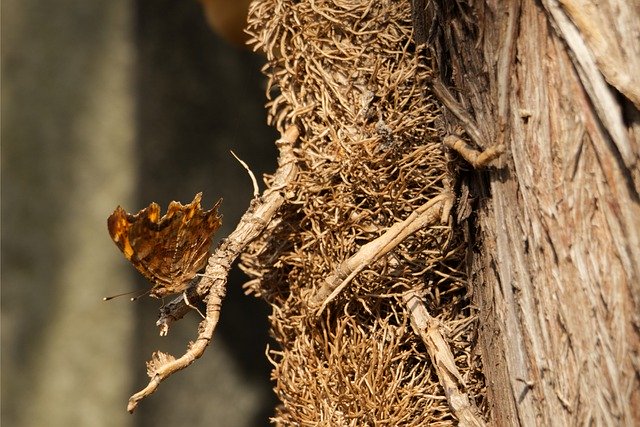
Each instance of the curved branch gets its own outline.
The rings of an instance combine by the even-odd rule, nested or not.
[[[159,352],[154,353],[151,361],[147,362],[148,373],[151,379],[145,388],[130,397],[127,410],[132,413],[140,401],[156,391],[160,383],[174,373],[187,367],[203,354],[212,338],[219,319],[221,304],[226,292],[227,276],[232,264],[249,243],[261,234],[285,200],[282,190],[294,179],[298,171],[292,147],[300,134],[297,126],[290,126],[276,143],[279,150],[278,169],[275,174],[272,187],[264,192],[262,197],[253,199],[249,208],[243,216],[235,230],[220,245],[209,259],[205,273],[195,289],[196,294],[207,301],[206,317],[200,324],[197,340],[190,344],[185,354],[176,359],[169,355]],[[157,323],[160,327],[162,335],[166,335],[171,323],[184,315],[185,297],[181,296],[169,304],[167,309],[161,312],[161,317]]]

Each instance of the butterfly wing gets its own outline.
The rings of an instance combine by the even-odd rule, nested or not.
[[[171,266],[171,274],[176,285],[182,283],[184,288],[205,265],[210,254],[209,250],[215,232],[221,226],[221,218],[218,214],[217,209],[220,204],[220,200],[208,211],[202,211],[200,204],[200,192],[191,204],[183,206],[177,202],[171,202],[167,213],[160,222],[168,220],[181,224],[172,233],[171,238],[175,243],[173,251]],[[183,289],[172,291],[180,293]]]
[[[159,297],[184,291],[196,274],[205,264],[209,254],[209,248],[214,234],[221,224],[221,219],[217,211],[220,201],[210,211],[202,211],[200,204],[202,193],[198,193],[190,204],[185,206],[177,202],[172,202],[166,214],[160,219],[160,207],[154,203],[134,215],[128,214],[119,206],[108,219],[108,229],[113,240],[126,257],[153,285],[150,295]]]

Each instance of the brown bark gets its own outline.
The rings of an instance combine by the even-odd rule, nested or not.
[[[637,3],[611,0],[597,7],[587,1],[524,2],[481,2],[428,4],[423,22],[440,22],[442,27],[421,32],[425,41],[432,41],[441,78],[456,104],[448,109],[449,125],[462,125],[476,144],[506,144],[507,153],[500,168],[483,175],[472,176],[469,184],[479,197],[479,209],[472,233],[477,243],[470,257],[470,281],[482,313],[480,339],[494,425],[565,425],[569,424],[632,425],[640,423],[639,350],[640,276],[639,129],[637,64],[640,15]],[[438,93],[447,106],[446,93]],[[465,125],[459,114],[471,120]]]

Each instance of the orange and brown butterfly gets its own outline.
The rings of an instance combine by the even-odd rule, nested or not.
[[[185,291],[200,270],[204,268],[210,253],[210,247],[214,233],[221,226],[221,217],[218,213],[219,200],[209,211],[203,211],[201,207],[202,193],[198,193],[190,204],[184,205],[174,200],[170,203],[166,214],[160,218],[160,208],[158,204],[152,203],[134,215],[128,213],[119,205],[107,220],[108,229],[112,239],[125,256],[153,285],[148,295],[158,298]]]

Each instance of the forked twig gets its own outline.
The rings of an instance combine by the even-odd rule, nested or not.
[[[272,187],[264,192],[262,197],[253,199],[249,208],[243,216],[235,230],[220,245],[209,259],[205,273],[195,289],[197,296],[206,300],[206,318],[200,323],[198,336],[195,342],[190,343],[185,354],[177,359],[164,353],[158,352],[154,353],[151,361],[147,362],[147,370],[151,379],[147,386],[129,399],[128,411],[133,412],[140,401],[154,392],[162,381],[174,373],[188,366],[201,356],[212,339],[219,318],[221,304],[226,292],[227,276],[233,262],[253,239],[261,234],[285,200],[285,196],[282,191],[295,177],[298,171],[292,147],[300,134],[297,126],[290,126],[276,143],[279,150],[278,168],[275,174]],[[184,315],[185,300],[181,297],[166,305],[157,324],[161,327],[161,334],[166,334],[171,323]]]
[[[412,327],[414,331],[422,340],[427,348],[428,353],[436,370],[440,383],[444,389],[447,400],[452,411],[457,418],[460,426],[468,426],[479,427],[485,425],[475,405],[471,403],[466,393],[460,390],[466,386],[456,366],[454,357],[449,346],[441,333],[437,320],[431,317],[421,300],[413,291],[403,296],[409,314]]]
[[[417,209],[404,220],[393,225],[381,236],[364,245],[353,255],[339,265],[335,271],[326,278],[324,284],[316,293],[311,296],[309,303],[311,307],[317,309],[316,313],[320,314],[329,302],[335,298],[351,281],[354,277],[370,264],[378,260],[396,247],[409,236],[425,226],[432,225],[441,220],[446,221],[453,202],[453,195],[447,191],[433,198]]]

